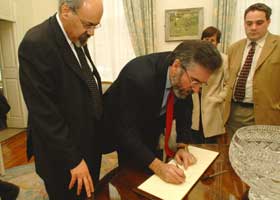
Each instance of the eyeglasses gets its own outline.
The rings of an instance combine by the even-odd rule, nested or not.
[[[89,31],[95,31],[93,30],[101,27],[101,24],[100,23],[96,25],[92,24],[91,22],[87,22],[81,19],[79,15],[75,12],[74,12],[78,18],[79,18],[80,22],[84,28],[85,29]]]
[[[193,80],[186,69],[183,68],[183,69],[186,73],[190,82],[192,88],[196,87],[200,87],[207,86],[207,83],[203,83],[198,80]]]

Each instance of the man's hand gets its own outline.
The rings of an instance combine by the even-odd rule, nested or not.
[[[174,158],[177,163],[184,166],[185,169],[189,168],[187,167],[189,166],[195,163],[196,163],[196,159],[187,149],[183,148],[182,148],[180,149],[176,152],[176,153]]]
[[[154,173],[160,177],[163,180],[169,183],[178,184],[180,184],[184,182],[185,180],[185,176],[183,170],[179,168],[172,164],[168,164],[164,163],[158,159],[156,158],[149,166],[150,169],[154,171]]]
[[[86,162],[83,159],[76,167],[70,170],[71,174],[71,180],[69,185],[69,189],[72,189],[75,183],[77,182],[77,195],[79,196],[81,192],[83,185],[84,185],[87,195],[87,197],[91,197],[92,193],[94,192],[94,188],[92,179],[87,166]]]

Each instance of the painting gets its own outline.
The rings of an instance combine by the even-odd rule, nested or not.
[[[203,8],[189,8],[185,9],[180,9],[166,10],[165,13],[165,41],[175,41],[191,39],[200,39],[203,27]]]

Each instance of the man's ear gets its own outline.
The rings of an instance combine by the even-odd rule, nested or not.
[[[175,59],[172,65],[173,68],[174,66],[174,69],[178,69],[181,65],[181,63],[179,59]]]
[[[68,5],[64,3],[61,7],[60,10],[61,8],[60,13],[61,11],[61,16],[64,18],[68,18],[69,16],[70,13],[71,15],[71,10]]]

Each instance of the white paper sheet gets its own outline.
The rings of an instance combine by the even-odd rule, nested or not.
[[[217,152],[204,149],[192,146],[189,146],[189,151],[195,156],[197,160],[196,164],[193,165],[184,170],[186,178],[185,182],[179,185],[167,183],[162,180],[156,175],[151,176],[151,177],[141,184],[138,188],[139,189],[155,196],[161,199],[166,200],[181,200],[188,192],[204,172],[208,167],[215,159],[219,153]],[[171,160],[170,163],[174,163],[174,160]]]

